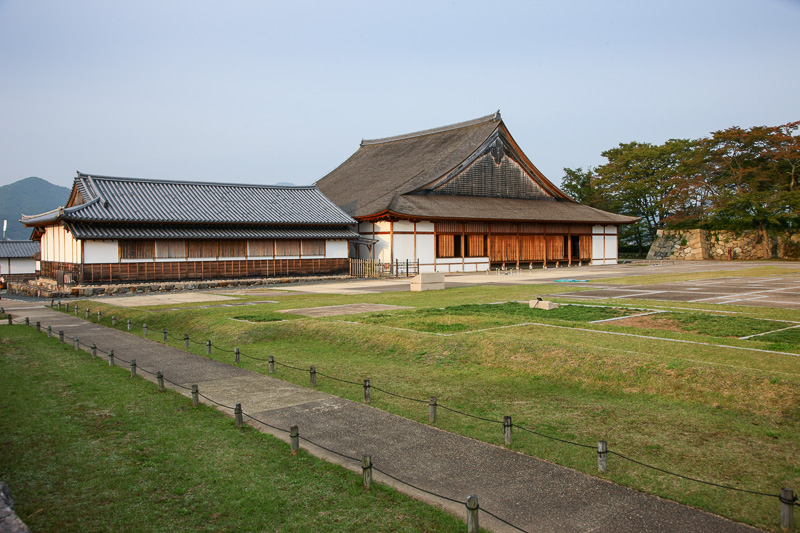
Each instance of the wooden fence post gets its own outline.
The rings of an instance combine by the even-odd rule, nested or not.
[[[62,303],[59,299],[57,306],[57,307],[60,312]]]
[[[467,533],[479,533],[479,510],[478,497],[475,495],[468,495],[466,504],[467,510]]]
[[[185,349],[188,350],[189,348],[189,336],[188,334],[184,334],[184,341]]]
[[[91,353],[93,358],[96,357],[97,357],[97,348],[95,343],[94,342],[91,346]]]
[[[435,423],[437,419],[437,399],[435,396],[430,398],[429,405],[429,419],[431,423]]]
[[[69,312],[69,303],[66,303],[65,306],[65,312]]]
[[[109,352],[108,356],[109,360],[109,366],[113,366],[115,365],[114,360],[114,353],[113,349],[110,349]]]
[[[147,323],[143,323],[143,332],[145,337],[147,337],[148,333],[148,327]]]
[[[370,380],[368,379],[364,379],[364,399],[365,403],[369,404],[371,401],[371,393]]]
[[[510,446],[512,443],[512,429],[513,425],[511,416],[504,416],[503,420],[504,432],[504,441],[506,446]]]
[[[607,473],[607,453],[608,449],[607,445],[607,441],[598,441],[598,471],[603,473]]]
[[[206,342],[206,351],[207,355],[211,355],[211,342],[212,341],[208,340]]]
[[[97,319],[99,323],[102,319],[102,312],[100,309],[97,313]]]
[[[129,319],[127,321],[127,330],[130,331],[132,330],[132,321],[133,320]]]
[[[234,350],[235,359],[235,363],[238,364],[240,363],[240,349],[237,347],[235,347]]]
[[[79,350],[79,340],[77,336],[73,338],[74,346],[74,350],[77,351]]]
[[[166,343],[167,343],[168,339],[168,334],[167,329],[163,329],[162,333],[163,335],[163,342]]]
[[[362,462],[363,482],[364,486],[368,491],[371,487],[372,479],[372,460],[371,455],[362,455]]]
[[[135,377],[137,374],[137,365],[136,360],[135,358],[131,360],[130,365],[131,377]]]
[[[116,326],[117,322],[116,316],[114,315],[112,315],[112,326]]]
[[[50,337],[52,336],[52,326],[48,325],[47,330],[47,336]],[[10,322],[10,318],[9,316],[9,320]]]
[[[85,318],[88,319],[90,315],[90,308],[87,307],[85,310]]]
[[[197,384],[193,384],[191,387],[192,401],[193,407],[197,407],[199,404],[199,388]]]
[[[8,325],[12,325],[13,323],[12,315],[10,314],[8,314],[7,317]]]
[[[38,320],[35,325],[37,332],[40,332],[41,330],[41,324]]]
[[[59,332],[59,339],[61,343],[64,343],[64,332],[65,331],[61,330]],[[9,323],[11,322],[9,318]]]
[[[236,403],[234,407],[234,412],[236,420],[237,427],[241,428],[243,425],[243,417],[241,403]]]
[[[165,390],[164,383],[163,371],[159,370],[156,373],[157,382],[159,391],[163,392]]]
[[[291,449],[292,455],[296,455],[299,450],[299,429],[296,425],[290,427],[290,437]]]
[[[269,372],[270,374],[274,374],[275,370],[275,365],[274,356],[269,356],[268,359]]]
[[[781,527],[783,531],[789,532],[793,531],[793,511],[794,505],[797,499],[792,489],[785,487],[781,489],[780,499],[781,503]]]
[[[312,365],[310,368],[310,382],[312,387],[316,387],[317,383],[316,382],[316,370],[315,366]]]
[[[25,326],[28,327],[30,326],[30,321],[29,317],[25,317],[24,322],[25,322]]]
[[[75,304],[74,309],[74,315],[77,316],[78,316],[78,313],[79,309],[77,304]]]

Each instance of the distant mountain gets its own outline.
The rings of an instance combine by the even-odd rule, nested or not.
[[[7,185],[0,186],[0,231],[2,231],[2,220],[8,220],[8,227],[6,231],[6,239],[15,240],[21,240],[30,239],[31,229],[18,222],[22,214],[30,215],[42,213],[56,208],[65,204],[68,200],[71,189],[55,185],[37,177],[29,177]]]

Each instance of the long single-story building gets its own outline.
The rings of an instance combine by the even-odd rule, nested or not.
[[[420,271],[481,271],[495,266],[518,267],[575,263],[616,264],[618,256],[618,226],[639,220],[635,217],[618,215],[577,203],[548,180],[531,162],[514,140],[498,113],[466,122],[423,131],[374,140],[363,140],[358,150],[350,158],[316,183],[319,190],[359,223],[358,230],[363,238],[378,241],[372,246],[354,243],[350,255],[386,263],[419,262]]]
[[[12,240],[0,240],[0,281],[6,283],[11,281],[20,282],[27,281],[36,277],[36,261],[40,252],[39,242],[32,241]]]
[[[41,242],[40,277],[82,284],[283,276],[294,275],[348,273],[348,241],[360,237],[352,229],[355,221],[330,201],[314,186],[271,186],[140,179],[90,175],[79,172],[66,205],[50,212],[22,217],[22,222],[33,229],[33,239]]]

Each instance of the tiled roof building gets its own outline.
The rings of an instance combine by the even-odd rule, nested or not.
[[[347,213],[359,221],[359,233],[379,241],[372,249],[360,248],[359,254],[384,262],[419,261],[421,270],[452,271],[485,270],[493,264],[521,265],[590,261],[596,264],[615,263],[617,259],[617,227],[639,219],[611,213],[577,203],[554,185],[535,167],[514,140],[498,113],[470,121],[393,137],[364,141],[352,156],[316,184],[321,191]]]
[[[287,187],[122,178],[77,173],[67,205],[50,212],[22,217],[23,223],[34,228],[33,238],[42,242],[41,277],[56,279],[59,271],[67,271],[78,283],[225,278],[347,271],[348,241],[359,236],[348,227],[356,222],[313,187]]]

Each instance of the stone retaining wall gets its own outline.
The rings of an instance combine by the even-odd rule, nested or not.
[[[691,230],[659,230],[647,256],[649,260],[669,259],[674,260],[752,260],[777,258],[782,259],[800,259],[800,233],[787,232],[777,236],[765,236],[770,241],[765,245],[763,235],[756,231],[733,232],[721,230],[715,231],[693,229]]]
[[[268,278],[180,282],[167,282],[132,284],[94,285],[63,287],[59,288],[52,283],[44,280],[36,280],[26,283],[8,283],[8,293],[47,298],[90,297],[104,295],[139,294],[162,292],[211,289],[260,286],[301,282],[346,279],[350,276],[335,276]]]

